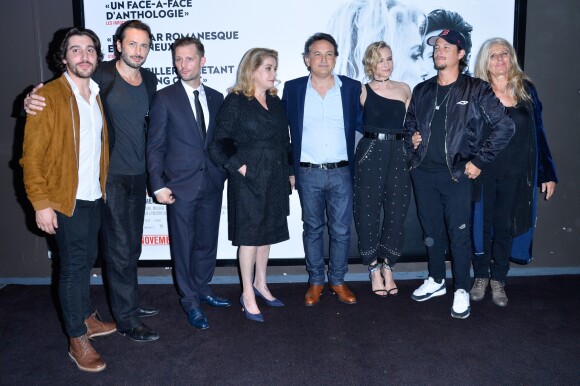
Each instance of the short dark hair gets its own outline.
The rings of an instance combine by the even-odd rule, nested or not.
[[[178,38],[171,46],[172,56],[174,57],[175,55],[175,51],[177,47],[192,45],[194,45],[196,48],[201,57],[205,57],[205,51],[204,46],[200,39],[193,37],[181,37],[183,38]]]
[[[304,49],[303,56],[304,58],[308,56],[310,52],[310,48],[313,43],[320,40],[324,40],[327,41],[333,45],[335,53],[335,57],[339,55],[338,50],[338,45],[336,41],[330,34],[319,32],[320,33],[316,33],[308,38],[305,44]]]
[[[55,63],[59,71],[64,73],[67,69],[67,67],[63,60],[66,59],[66,55],[69,45],[69,41],[72,36],[86,36],[90,37],[96,50],[98,64],[103,60],[103,55],[99,38],[92,30],[79,27],[74,27],[69,29],[67,33],[65,34],[59,47],[55,53],[54,56]]]
[[[140,30],[144,31],[148,34],[150,41],[150,46],[153,40],[153,36],[151,30],[149,26],[143,22],[139,20],[129,20],[120,25],[117,29],[114,36],[115,44],[114,43],[115,50],[115,54],[116,58],[120,58],[120,53],[118,50],[116,45],[117,41],[123,42],[126,34],[126,30],[131,28]]]

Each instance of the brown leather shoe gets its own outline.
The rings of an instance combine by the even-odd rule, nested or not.
[[[347,304],[355,304],[357,301],[355,296],[350,290],[345,283],[340,285],[330,285],[332,292],[337,294],[340,301]]]
[[[305,305],[308,306],[313,306],[319,303],[321,294],[323,293],[324,285],[313,285],[311,284],[305,296]]]
[[[86,334],[89,338],[93,338],[99,336],[104,336],[112,334],[116,331],[116,324],[113,322],[103,322],[96,311],[85,320],[85,324],[87,328],[87,332]]]
[[[80,370],[88,372],[99,372],[105,369],[106,365],[99,355],[94,349],[90,343],[88,335],[84,335],[76,338],[69,338],[69,356],[76,364]]]

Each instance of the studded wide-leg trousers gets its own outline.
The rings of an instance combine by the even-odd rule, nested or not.
[[[358,247],[363,264],[369,264],[379,257],[386,259],[391,267],[397,263],[401,255],[404,239],[404,225],[411,194],[411,186],[410,175],[406,168],[406,156],[402,140],[378,140],[366,138],[362,138],[357,145],[356,156],[354,195],[354,217],[355,225],[358,235]]]

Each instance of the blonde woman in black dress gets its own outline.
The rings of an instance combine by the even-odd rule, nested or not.
[[[369,267],[372,289],[378,296],[396,295],[398,291],[391,271],[400,258],[404,240],[404,224],[410,199],[411,189],[410,177],[406,167],[406,157],[404,148],[402,131],[406,110],[411,97],[411,89],[406,83],[390,80],[393,69],[392,49],[384,42],[380,41],[371,44],[366,50],[363,60],[366,76],[371,80],[362,88],[361,101],[363,108],[364,135],[357,145],[356,156],[354,200],[354,215],[355,225],[358,235],[358,247],[363,263]],[[381,208],[383,213],[383,221],[381,226]]]
[[[228,185],[228,233],[233,245],[239,246],[238,254],[243,290],[240,302],[249,320],[264,322],[256,301],[256,296],[261,297],[269,306],[278,307],[285,305],[270,293],[266,283],[266,270],[271,245],[290,239],[286,220],[289,213],[289,192],[294,182],[288,124],[284,108],[275,88],[278,60],[277,51],[261,48],[253,48],[245,54],[239,66],[236,84],[230,89],[218,114],[213,143],[210,149],[210,155],[216,164],[223,165],[229,174]]]

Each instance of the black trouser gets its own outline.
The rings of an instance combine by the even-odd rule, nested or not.
[[[509,269],[512,244],[512,224],[518,184],[518,178],[508,178],[498,179],[482,174],[483,206],[484,221],[483,226],[483,254],[473,256],[474,278],[489,278],[491,272],[491,278],[504,283]]]
[[[55,237],[57,243],[60,266],[58,291],[66,334],[70,337],[79,337],[86,333],[86,326],[84,322],[92,312],[90,296],[90,272],[98,256],[98,234],[101,223],[101,199],[93,201],[76,200],[73,216],[68,217],[56,211],[58,226]]]
[[[434,172],[415,169],[411,173],[417,206],[417,213],[423,229],[425,246],[427,246],[429,275],[438,282],[444,279],[446,274],[445,263],[445,254],[449,239],[452,258],[452,268],[455,290],[462,289],[469,293],[470,287],[470,266],[472,253],[470,231],[471,199],[471,181],[463,175],[455,182],[448,171],[440,172]]]
[[[204,188],[193,201],[182,200],[175,196],[175,202],[167,207],[167,218],[169,230],[171,255],[173,260],[176,285],[181,297],[180,302],[186,313],[200,306],[200,296],[213,295],[208,283],[213,279],[216,262],[220,215],[222,202],[222,192],[208,191]]]
[[[139,175],[121,175],[109,174],[106,189],[106,204],[104,205],[103,230],[104,254],[112,311],[119,330],[127,330],[140,325],[137,315],[137,310],[139,306],[137,291],[138,283],[138,262],[141,252],[144,217],[146,201],[146,173]]]
[[[409,173],[406,167],[406,157],[402,140],[378,140],[366,138],[362,138],[357,145],[354,190],[354,217],[355,225],[358,235],[358,248],[363,264],[370,264],[379,257],[383,257],[392,268],[399,260],[402,252],[404,240],[404,225],[411,194],[411,183]],[[381,229],[381,207],[383,212],[383,220]]]

